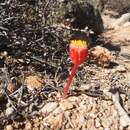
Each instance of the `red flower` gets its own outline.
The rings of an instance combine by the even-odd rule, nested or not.
[[[66,86],[64,88],[64,96],[63,96],[65,99],[69,90],[69,88],[71,84],[73,78],[79,65],[83,63],[88,57],[88,53],[87,42],[83,40],[71,40],[70,43],[69,52],[70,50],[70,57],[72,61],[74,64],[74,66],[68,79]]]
[[[70,46],[69,50],[70,48],[69,52],[70,50],[70,57],[73,63],[76,64],[81,64],[82,63],[87,59],[88,55],[88,51],[86,41],[78,40],[71,40]]]

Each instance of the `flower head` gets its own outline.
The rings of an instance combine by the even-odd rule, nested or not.
[[[81,64],[82,63],[87,59],[88,55],[88,47],[87,49],[88,44],[87,41],[83,40],[72,40],[71,39],[69,48],[70,56],[70,57],[73,63],[76,64]]]

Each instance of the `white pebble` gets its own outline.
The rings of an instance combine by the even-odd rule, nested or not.
[[[5,114],[7,115],[5,116],[11,116],[9,115],[13,114],[14,110],[12,107],[8,107],[6,110]]]
[[[6,128],[6,130],[13,130],[13,127],[11,125],[7,125]]]
[[[41,109],[41,111],[42,113],[47,114],[51,112],[55,109],[56,109],[56,108],[58,105],[59,104],[55,102],[51,102],[47,104]]]

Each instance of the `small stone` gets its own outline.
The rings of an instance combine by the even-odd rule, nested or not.
[[[13,125],[16,130],[17,128],[18,130],[19,126],[18,122],[14,122],[14,123]]]
[[[63,121],[62,123],[63,119],[63,114],[61,113],[58,115],[56,115],[50,114],[48,117],[44,118],[43,123],[44,127],[46,125],[50,127],[51,130],[57,130],[61,128],[62,126]]]
[[[3,51],[3,53],[2,51],[0,55],[4,57],[7,57],[8,53],[7,51]]]
[[[63,112],[62,108],[61,107],[57,107],[53,112],[53,114],[59,114]]]
[[[122,127],[126,127],[130,126],[130,119],[128,115],[123,115],[125,116],[120,116],[120,123]]]
[[[7,117],[13,114],[14,110],[12,107],[8,107],[6,110],[5,114]]]
[[[126,22],[123,26],[125,27],[129,27],[130,26],[130,22]]]
[[[98,128],[102,125],[101,124],[99,119],[98,117],[95,121],[95,127]]]
[[[116,67],[116,71],[121,72],[126,72],[126,67],[124,65],[120,65]]]
[[[47,114],[55,110],[58,105],[58,103],[54,102],[49,102],[51,103],[47,103],[41,110],[42,113]]]
[[[31,130],[32,128],[32,124],[29,122],[28,121],[25,125],[25,129],[27,130]]]
[[[90,87],[90,85],[88,84],[82,84],[80,88],[79,89],[83,91],[89,89]]]
[[[61,110],[69,110],[74,108],[75,106],[74,102],[68,101],[70,100],[65,99],[64,101],[63,99],[60,103],[60,107],[63,109]]]
[[[80,115],[79,120],[80,124],[84,124],[85,122],[86,121],[84,116],[82,115]]]
[[[98,128],[98,130],[105,130],[103,129],[105,128],[102,127]]]
[[[108,120],[105,119],[101,121],[103,122],[101,123],[104,128],[109,128],[110,124]]]
[[[72,96],[67,98],[69,99],[68,100],[71,102],[76,102],[79,98],[80,97]]]
[[[127,14],[124,14],[113,23],[113,26],[116,28],[118,28],[123,25],[127,22],[129,21],[130,17],[130,13],[125,13]]]
[[[110,130],[110,128],[104,128],[104,130]]]
[[[12,125],[7,125],[6,128],[6,130],[13,130],[13,129]]]

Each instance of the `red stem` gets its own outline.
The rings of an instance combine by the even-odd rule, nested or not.
[[[64,96],[63,96],[65,99],[69,90],[69,88],[72,82],[72,80],[74,76],[79,65],[80,64],[74,64],[74,66],[72,70],[71,69],[71,73],[68,79],[66,86],[64,88]]]

